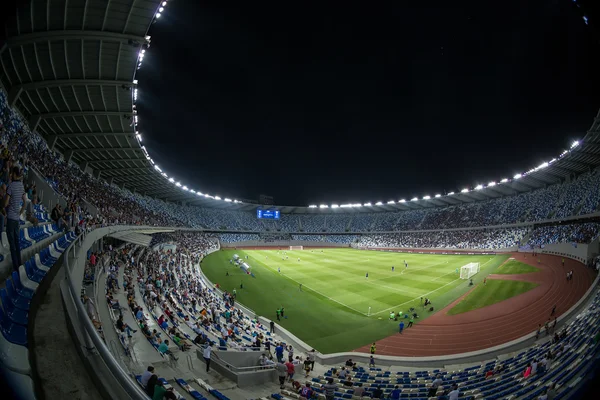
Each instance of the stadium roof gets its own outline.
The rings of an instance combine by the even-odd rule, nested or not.
[[[107,1],[70,0],[59,5],[46,0],[34,0],[18,8],[16,14],[7,21],[7,40],[0,44],[0,81],[8,93],[9,104],[17,108],[29,123],[30,128],[41,134],[51,147],[95,176],[130,190],[169,201],[227,209],[253,210],[262,206],[207,195],[193,190],[171,178],[155,164],[142,144],[142,136],[135,130],[138,117],[135,107],[138,83],[135,79],[137,69],[142,68],[144,55],[152,43],[148,31],[152,23],[159,21],[162,12],[167,12],[168,1],[151,0]],[[305,207],[269,206],[284,213],[327,212],[376,212],[425,208],[459,204],[517,194],[561,182],[600,165],[600,112],[585,137],[556,158],[520,175],[468,188],[454,194],[435,194],[417,199],[381,199],[381,203],[325,205]]]

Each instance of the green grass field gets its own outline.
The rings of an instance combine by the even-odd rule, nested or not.
[[[484,286],[482,282],[458,304],[448,311],[448,315],[455,315],[494,304],[526,292],[538,286],[538,284],[530,282],[507,280],[503,280],[489,279]]]
[[[539,268],[530,265],[514,260],[509,260],[499,268],[496,272],[496,274],[521,274],[537,272],[539,271]]]
[[[286,318],[280,324],[310,345],[324,353],[348,351],[395,333],[397,329],[397,322],[389,321],[389,311],[407,311],[411,307],[416,307],[422,321],[429,315],[420,305],[420,297],[429,297],[437,311],[468,291],[468,281],[460,279],[455,270],[470,262],[481,262],[481,272],[473,278],[476,283],[492,272],[507,259],[509,255],[437,255],[372,251],[348,249],[311,250],[287,251],[288,260],[282,260],[282,255],[275,250],[226,250],[213,253],[202,262],[202,268],[208,279],[229,291],[237,287],[237,300],[257,313],[271,319],[276,319],[275,309],[284,306]],[[248,255],[255,279],[228,262],[236,253],[241,257]],[[404,259],[408,264],[408,269],[404,269]],[[239,289],[243,281],[244,289]],[[369,279],[364,277],[368,271]],[[299,290],[300,282],[303,290]]]

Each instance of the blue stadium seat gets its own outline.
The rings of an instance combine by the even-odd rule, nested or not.
[[[11,275],[13,277],[7,279],[6,286],[10,285],[16,291],[18,295],[32,300],[35,291],[24,287],[20,279],[19,275],[17,271],[13,271]]]
[[[4,310],[5,314],[12,322],[20,325],[27,326],[28,320],[28,312],[15,307],[8,297],[6,289],[0,289],[0,299],[2,302],[2,306]]]
[[[7,294],[8,300],[16,307],[21,309],[25,311],[29,311],[30,303],[30,299],[19,295],[16,291],[12,285],[11,286],[7,285],[5,289]]]
[[[32,281],[39,284],[42,281],[46,274],[46,273],[47,272],[39,270],[35,264],[35,260],[36,259],[32,258],[28,260],[27,260],[25,264],[25,270],[28,278]]]
[[[19,325],[12,322],[5,314],[2,308],[0,306],[0,330],[4,338],[9,342],[18,345],[23,346],[27,346],[27,330],[25,326]]]

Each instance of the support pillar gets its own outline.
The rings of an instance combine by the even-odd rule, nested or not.
[[[23,89],[21,85],[17,85],[17,86],[12,88],[8,94],[8,101],[9,107],[13,107],[23,91]]]
[[[85,161],[80,164],[80,168],[81,168],[84,173],[89,165],[89,162],[87,161]]]
[[[64,153],[65,162],[68,164],[71,160],[74,152],[72,151],[74,150],[69,150]]]
[[[114,180],[114,177],[110,177],[107,179],[107,183],[110,185],[112,185]]]
[[[48,138],[48,145],[50,150],[54,150],[54,148],[58,139],[58,135],[53,135]]]
[[[93,175],[94,178],[98,179],[100,178],[101,170],[99,169],[95,170],[94,170],[92,175]]]
[[[29,127],[32,132],[36,131],[37,128],[41,120],[41,116],[39,115],[32,115],[28,121],[28,123]]]

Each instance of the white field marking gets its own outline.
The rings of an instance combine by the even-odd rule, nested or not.
[[[318,291],[311,288],[304,284],[302,284],[302,287],[314,292],[328,299],[341,305],[362,315],[367,316],[368,316],[368,314],[360,311],[343,303],[324,294]],[[291,280],[300,285],[300,284],[301,283],[294,279],[283,273],[277,273],[284,276],[286,277],[286,278]],[[267,266],[268,269],[274,272],[276,272],[274,269],[269,266]]]
[[[441,263],[430,265],[423,267],[412,269],[409,271],[416,271],[425,269],[433,267],[444,264],[446,264],[446,262],[442,262],[444,263]],[[382,278],[379,278],[373,281],[374,282],[394,277],[394,275],[390,275]],[[400,274],[401,275],[405,272],[406,268],[403,268]]]
[[[461,279],[462,278],[458,278],[434,290],[424,294],[411,300],[395,306],[370,314],[373,315],[377,315],[385,312],[391,310],[396,309],[402,306],[410,303],[420,298],[420,297],[424,297],[433,293],[439,290],[444,287],[449,285]],[[482,265],[483,266],[490,262],[493,258],[492,256],[487,262]]]

